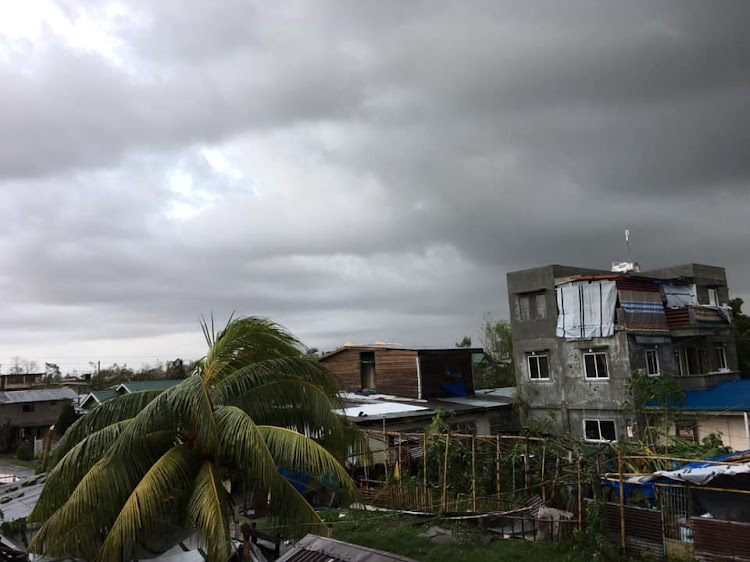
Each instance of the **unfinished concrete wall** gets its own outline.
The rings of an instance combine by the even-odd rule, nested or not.
[[[0,423],[6,423],[9,419],[12,426],[17,427],[33,427],[53,425],[57,420],[66,400],[61,400],[57,401],[52,401],[25,403],[16,403],[0,404]]]

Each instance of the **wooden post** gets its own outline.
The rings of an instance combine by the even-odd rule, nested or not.
[[[423,433],[423,482],[425,497],[425,507],[429,509],[431,502],[431,496],[430,492],[428,488],[428,444],[427,433]]]
[[[382,422],[382,430],[384,446],[384,457],[385,479],[387,483],[389,479],[389,458],[389,449],[388,436],[386,430],[386,422],[384,417]]]
[[[399,487],[403,486],[402,485],[403,476],[402,455],[402,447],[401,443],[403,434],[399,433],[398,438],[399,439],[398,444],[398,462],[397,460],[399,471]]]
[[[553,478],[551,495],[553,500],[558,497],[557,489],[557,485],[560,473],[560,457],[556,456],[555,468],[555,472]]]
[[[582,529],[583,514],[582,513],[583,508],[582,495],[581,470],[581,461],[579,456],[577,463],[577,474],[578,496],[578,523],[579,531],[583,530]]]
[[[475,456],[475,436],[472,436],[471,440],[472,454],[472,511],[476,513],[476,479]]]
[[[528,436],[525,441],[524,466],[524,471],[525,475],[524,480],[524,485],[526,489],[526,493],[529,494],[530,482],[530,462],[529,458],[530,452],[529,445],[529,441]]]
[[[543,446],[543,451],[541,469],[541,478],[542,486],[541,493],[543,502],[547,503],[546,502],[546,485],[545,474],[546,452],[546,447],[547,443],[545,439]]]
[[[446,434],[445,450],[444,457],[443,483],[441,507],[442,511],[446,511],[447,495],[447,477],[448,461],[449,439],[449,434]]]
[[[501,498],[501,468],[500,445],[500,437],[498,434],[496,444],[496,493],[497,501],[500,502]]]
[[[622,451],[618,449],[618,463],[619,485],[620,507],[620,535],[622,552],[625,553],[626,549],[625,517],[625,501],[624,492],[623,469],[623,464]]]

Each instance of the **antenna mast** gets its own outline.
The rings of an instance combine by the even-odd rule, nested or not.
[[[625,233],[625,239],[627,247],[628,253],[628,263],[632,263],[631,255],[631,251],[629,239],[630,235],[630,230],[626,228]]]

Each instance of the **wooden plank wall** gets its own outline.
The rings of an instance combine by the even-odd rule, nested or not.
[[[472,369],[472,351],[458,349],[454,350],[424,350],[419,352],[422,378],[422,398],[437,398],[451,395],[440,386],[444,383],[455,383],[460,381],[452,377],[449,373],[460,375],[460,380],[464,385],[469,396],[474,394]]]
[[[417,352],[413,350],[388,349],[361,347],[354,347],[341,351],[328,357],[321,359],[321,363],[339,376],[343,390],[352,391],[361,391],[360,362],[360,352],[374,351],[375,363],[375,389],[381,393],[412,398],[418,398],[419,391],[417,377],[416,362]]]

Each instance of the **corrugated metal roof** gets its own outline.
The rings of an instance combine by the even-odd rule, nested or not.
[[[91,408],[105,401],[118,396],[118,393],[113,389],[107,389],[105,390],[93,391],[84,397],[80,404],[81,408]]]
[[[406,404],[397,402],[380,402],[376,403],[365,403],[352,406],[339,410],[334,411],[339,414],[351,417],[374,416],[388,414],[413,412],[428,409],[427,407],[410,404]]]
[[[750,379],[742,379],[722,383],[712,388],[704,390],[691,390],[685,391],[685,403],[675,405],[676,408],[683,410],[726,411],[750,411]],[[648,406],[657,407],[661,404],[657,402],[649,402]]]
[[[276,561],[278,562],[415,562],[413,559],[333,539],[308,534]]]
[[[38,402],[58,400],[73,400],[77,398],[76,392],[69,388],[64,387],[62,388],[53,388],[28,390],[8,391],[0,392],[0,404],[5,403],[19,403]]]
[[[466,396],[464,397],[446,397],[440,398],[440,401],[467,406],[481,408],[495,408],[501,405],[510,405],[510,402],[502,399],[492,399],[477,397]]]
[[[183,381],[185,379],[165,379],[161,380],[133,381],[121,383],[117,388],[117,390],[124,389],[128,392],[134,392],[152,390],[165,390]]]

